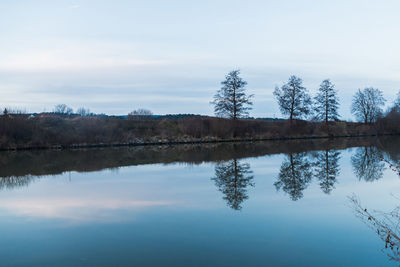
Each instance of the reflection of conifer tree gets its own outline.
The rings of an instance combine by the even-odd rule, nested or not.
[[[340,171],[338,162],[340,158],[340,152],[334,151],[324,150],[326,151],[321,151],[317,152],[316,160],[314,164],[315,169],[314,170],[314,175],[320,182],[320,187],[324,193],[329,194],[333,189],[336,182],[336,178]]]
[[[363,179],[368,182],[380,179],[383,175],[383,171],[385,170],[385,165],[382,159],[382,152],[375,147],[369,146],[371,147],[362,147],[358,148],[355,154],[351,158],[353,169],[355,174],[360,180]]]
[[[241,203],[246,199],[248,199],[247,191],[246,187],[255,185],[252,183],[253,177],[252,172],[248,163],[240,163],[236,158],[227,162],[222,162],[217,164],[215,168],[215,173],[216,177],[212,178],[219,189],[224,195],[223,199],[225,199],[230,207],[235,210],[241,210]]]
[[[285,192],[289,194],[292,200],[295,201],[303,197],[303,191],[308,185],[311,182],[312,176],[311,164],[307,158],[305,153],[298,153],[296,154],[289,154],[283,162],[281,166],[279,175],[278,180],[274,184],[277,190],[281,189]]]

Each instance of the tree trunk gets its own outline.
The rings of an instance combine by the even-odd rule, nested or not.
[[[237,134],[236,126],[237,114],[236,92],[236,88],[234,85],[233,92],[233,138],[236,138]]]
[[[233,120],[236,120],[237,118],[237,110],[236,95],[236,87],[234,87],[233,90]]]
[[[325,107],[325,123],[328,124],[328,110],[329,106],[328,101],[328,94],[326,90],[325,98],[326,96],[325,102],[326,100]]]
[[[295,98],[296,94],[295,92],[295,88],[293,87],[292,97],[291,102],[290,117],[290,123],[292,123],[294,110]]]

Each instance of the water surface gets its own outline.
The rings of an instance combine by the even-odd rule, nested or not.
[[[395,259],[397,246],[385,241],[386,235],[378,235],[379,228],[370,223],[369,217],[363,217],[363,210],[390,212],[400,204],[400,181],[396,168],[400,153],[400,138],[388,138],[269,142],[183,146],[53,151],[0,152],[0,247],[1,265],[8,266],[397,266]],[[385,218],[373,217],[379,222],[385,223]],[[361,211],[352,199],[362,206]]]

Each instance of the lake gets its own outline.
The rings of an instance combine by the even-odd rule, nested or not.
[[[400,181],[397,164],[400,160],[400,137],[327,139],[264,142],[117,148],[58,151],[20,151],[0,153],[0,248],[1,266],[398,266],[400,255],[398,251],[397,229],[400,218],[397,208],[400,204]]]

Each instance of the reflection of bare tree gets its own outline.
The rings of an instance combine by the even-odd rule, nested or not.
[[[352,156],[351,160],[353,168],[355,174],[360,180],[363,179],[368,182],[372,181],[377,180],[383,177],[383,172],[385,169],[385,165],[382,159],[382,152],[375,147],[371,146],[367,147],[363,147],[357,148],[356,154]]]
[[[382,158],[382,160],[388,164],[389,168],[393,171],[400,177],[400,164],[399,160],[395,158],[391,158],[386,152],[385,154]]]
[[[15,176],[7,177],[1,177],[0,180],[0,190],[3,189],[10,189],[18,187],[26,186],[30,184],[30,183],[36,178],[30,175],[26,175],[28,176],[23,176],[19,177]]]
[[[362,206],[359,200],[355,195],[349,198],[354,209],[356,216],[362,220],[366,225],[376,232],[381,240],[385,242],[385,248],[390,259],[397,261],[400,261],[400,219],[400,206],[396,207],[395,209],[390,212],[381,212],[372,210],[368,210]]]
[[[281,166],[279,175],[278,180],[274,184],[277,190],[281,189],[285,192],[289,194],[292,200],[295,201],[303,197],[303,191],[309,184],[311,182],[312,176],[311,164],[306,155],[306,153],[297,153],[295,154],[289,154],[283,162]]]
[[[324,150],[326,151],[321,151],[317,152],[316,159],[314,166],[314,175],[320,182],[320,187],[324,193],[329,194],[333,189],[336,182],[336,178],[340,172],[339,167],[340,151]]]
[[[389,164],[389,168],[395,172],[400,176],[400,165],[396,164],[394,164],[394,163],[390,161],[385,161]]]
[[[216,185],[219,189],[224,195],[223,199],[224,198],[232,209],[237,210],[242,209],[241,204],[244,200],[248,199],[247,191],[246,187],[255,185],[252,183],[253,177],[252,172],[248,163],[241,163],[236,159],[232,160],[218,163],[215,168],[215,177],[211,179],[214,180]]]

